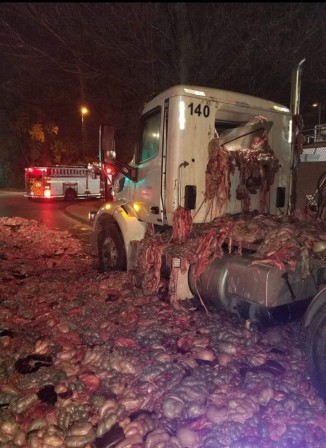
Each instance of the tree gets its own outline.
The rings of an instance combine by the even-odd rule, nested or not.
[[[30,157],[26,143],[29,128],[37,123],[54,123],[58,126],[62,143],[70,140],[69,147],[82,147],[80,106],[86,102],[91,112],[87,118],[88,155],[94,158],[97,152],[98,126],[102,121],[115,125],[128,154],[136,133],[136,125],[141,107],[153,94],[173,85],[183,83],[226,89],[259,96],[289,105],[292,68],[303,58],[307,58],[302,75],[302,110],[325,97],[325,34],[324,27],[326,6],[322,3],[198,3],[169,2],[157,3],[3,3],[0,12],[0,56],[9,70],[1,75],[0,91],[7,97],[8,104],[19,106],[7,119],[20,124],[20,149],[16,152]],[[60,156],[60,147],[64,151],[64,143],[56,145],[56,160],[64,160],[67,155]]]

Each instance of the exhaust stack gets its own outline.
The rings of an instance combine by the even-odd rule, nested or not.
[[[301,73],[302,69],[301,67],[305,61],[305,58],[298,63],[297,67],[293,69],[292,74],[291,95],[291,99],[290,108],[292,115],[298,115],[300,112],[300,101],[301,79]]]
[[[291,95],[290,108],[292,115],[292,128],[291,151],[291,168],[290,175],[289,194],[289,198],[287,214],[291,214],[293,212],[295,205],[296,199],[295,201],[296,168],[297,164],[296,163],[295,151],[296,137],[298,131],[297,126],[294,126],[294,116],[298,116],[300,112],[300,102],[301,80],[301,76],[302,66],[305,61],[304,57],[292,71]]]

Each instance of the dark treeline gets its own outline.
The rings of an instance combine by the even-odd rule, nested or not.
[[[310,107],[313,102],[322,102],[325,97],[326,63],[325,26],[326,6],[322,3],[2,3],[0,10],[0,55],[1,59],[0,86],[1,99],[0,110],[0,186],[22,186],[24,167],[30,164],[77,163],[96,160],[99,122],[110,122],[116,126],[119,144],[125,146],[126,160],[130,153],[141,108],[151,96],[175,84],[186,83],[231,90],[267,98],[290,106],[291,70],[301,59],[306,58],[302,74],[301,107],[306,127],[317,123],[317,112]],[[81,106],[86,104],[90,112],[83,120],[85,152],[82,148]]]

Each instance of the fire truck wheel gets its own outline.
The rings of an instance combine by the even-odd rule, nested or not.
[[[65,200],[69,202],[71,202],[75,200],[77,196],[77,194],[75,190],[71,188],[67,190],[65,194]]]
[[[313,317],[307,330],[306,350],[307,356],[308,368],[312,384],[326,403],[326,304],[318,310]]]
[[[121,235],[115,224],[112,224],[107,226],[104,230],[103,235],[100,242],[99,253],[100,270],[103,272],[117,271],[121,271],[126,269],[126,255],[124,245]]]

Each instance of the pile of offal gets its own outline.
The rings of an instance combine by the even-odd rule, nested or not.
[[[324,402],[313,389],[306,369],[303,334],[300,321],[259,329],[238,318],[213,309],[205,310],[199,300],[189,300],[181,307],[173,307],[169,301],[161,299],[154,293],[135,288],[131,273],[100,274],[83,244],[67,233],[50,230],[34,221],[17,218],[0,218],[0,447],[5,448],[21,447],[32,448],[73,447],[96,448],[225,448],[321,448],[326,446],[326,411]]]
[[[154,293],[158,291],[167,291],[173,305],[178,307],[178,297],[176,293],[180,274],[187,276],[191,291],[200,298],[204,307],[206,302],[216,305],[233,312],[237,312],[243,318],[262,322],[271,320],[273,314],[277,315],[284,314],[283,319],[302,313],[311,297],[317,294],[319,288],[325,283],[326,249],[326,232],[319,218],[307,210],[296,212],[290,215],[274,215],[258,213],[258,211],[221,216],[208,223],[193,224],[190,210],[178,207],[174,214],[173,228],[168,231],[158,232],[143,240],[138,251],[137,277],[145,293]],[[233,264],[241,262],[246,268],[245,277],[242,270],[235,270],[232,275],[227,274],[231,291],[226,287],[224,266],[225,260],[232,260]],[[260,289],[260,294],[256,291],[259,281],[266,282],[266,269],[261,270],[262,265],[279,273],[280,284],[274,277],[274,285],[271,279]],[[285,285],[292,306],[284,305],[284,298],[277,296],[281,285]],[[243,307],[247,297],[251,297],[252,303],[257,305],[254,312],[248,312],[249,307]],[[243,295],[236,305],[231,300],[232,295]],[[250,276],[252,285],[240,288],[241,283],[247,283]],[[164,272],[166,265],[170,267],[169,277]],[[267,306],[274,307],[274,313],[268,311]],[[275,295],[270,294],[270,288],[275,288]],[[287,280],[290,273],[292,276],[291,281]],[[200,295],[204,291],[203,299]],[[229,292],[229,298],[225,297]]]

